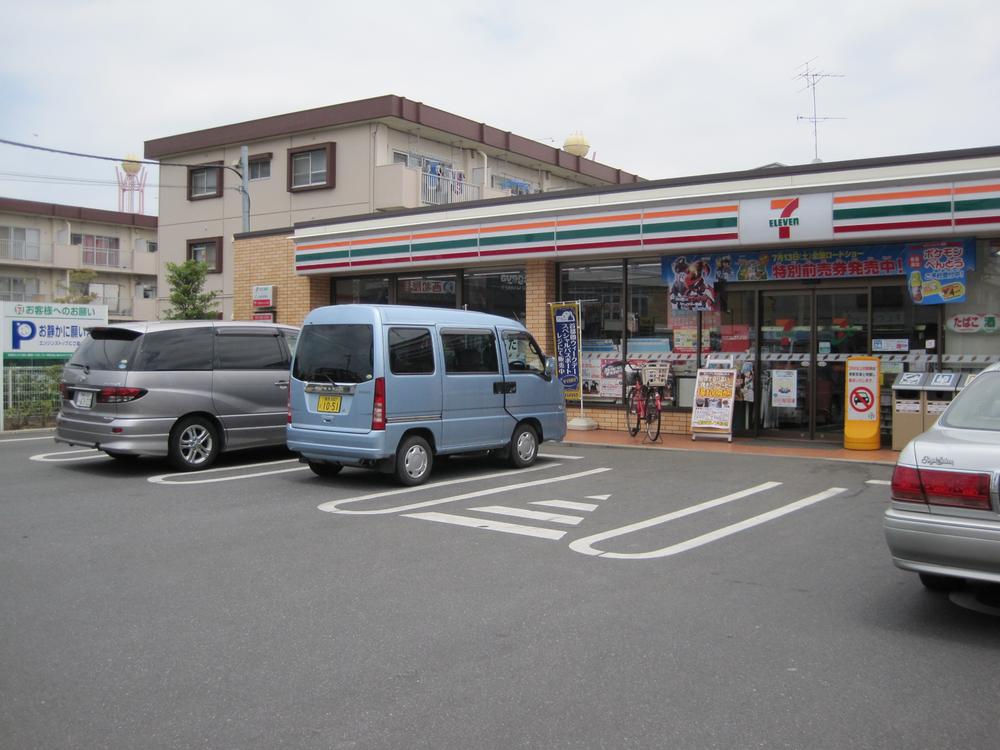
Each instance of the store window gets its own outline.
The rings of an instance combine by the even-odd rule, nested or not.
[[[624,263],[608,261],[589,264],[560,266],[559,300],[564,301],[580,300],[580,317],[582,334],[581,347],[581,378],[583,398],[598,400],[621,399],[623,394],[621,366],[613,363],[621,359],[627,311],[623,309]]]
[[[522,321],[526,318],[525,271],[518,269],[486,270],[465,272],[463,276],[463,289],[462,300],[467,309],[494,314]]]
[[[332,283],[332,304],[389,304],[391,300],[390,295],[391,281],[390,277],[360,277],[358,278],[333,278]]]
[[[451,308],[457,308],[457,273],[430,273],[425,275],[412,275],[400,276],[397,281],[397,304]]]

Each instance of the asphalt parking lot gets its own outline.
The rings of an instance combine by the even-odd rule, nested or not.
[[[319,479],[287,453],[272,450],[226,454],[213,470],[180,475],[156,459],[124,464],[92,451],[56,445],[46,433],[4,434],[1,439],[0,577],[0,746],[15,748],[513,748],[694,748],[717,747],[860,748],[995,747],[1000,725],[995,696],[1000,692],[1000,601],[990,589],[933,595],[891,564],[879,526],[892,467],[874,464],[545,444],[536,466],[517,472],[479,458],[444,461],[424,487],[402,489],[385,476],[348,468],[335,478]]]

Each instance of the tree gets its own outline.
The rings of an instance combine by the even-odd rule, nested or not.
[[[171,290],[169,300],[172,306],[166,313],[165,318],[171,320],[195,320],[216,318],[215,303],[217,291],[203,291],[208,269],[206,262],[188,260],[179,264],[167,262],[167,282]]]
[[[97,273],[93,270],[88,269],[70,270],[65,295],[54,299],[57,303],[86,304],[91,302],[98,296],[89,292],[90,284],[97,277]]]

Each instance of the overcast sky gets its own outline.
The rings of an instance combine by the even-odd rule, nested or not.
[[[812,124],[796,118],[813,115],[811,91],[797,78],[807,60],[814,71],[842,76],[821,79],[816,90],[819,117],[843,117],[819,123],[819,155],[824,161],[1000,145],[1000,3],[995,0],[781,0],[742,2],[486,0],[470,2],[324,2],[112,1],[0,0],[0,138],[55,148],[113,156],[141,155],[145,140],[273,115],[392,93],[557,146],[572,132],[583,131],[597,161],[652,179],[746,169],[773,162],[804,164],[814,159]],[[0,196],[117,209],[114,164],[35,152],[0,144]],[[155,167],[146,194],[146,213],[157,213]]]

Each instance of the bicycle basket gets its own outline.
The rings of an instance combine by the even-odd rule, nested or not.
[[[663,365],[644,365],[642,368],[642,376],[645,384],[652,387],[661,387],[667,385],[670,374],[670,367]]]

